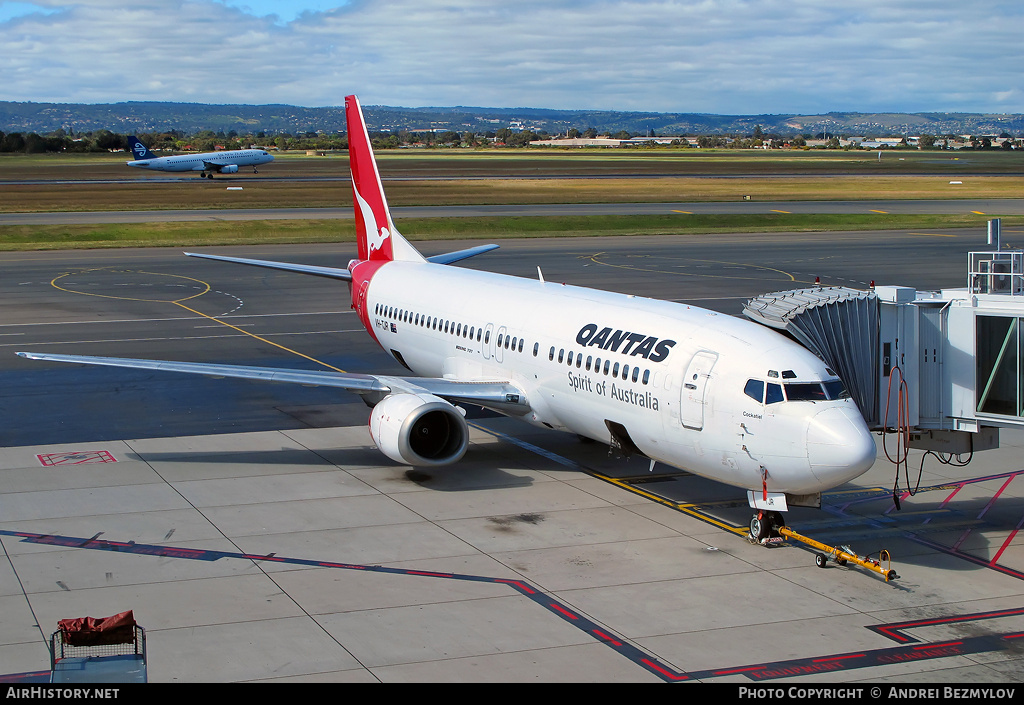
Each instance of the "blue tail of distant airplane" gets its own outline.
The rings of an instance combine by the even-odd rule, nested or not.
[[[136,136],[132,135],[127,138],[127,142],[135,160],[154,159],[158,157],[148,149]]]

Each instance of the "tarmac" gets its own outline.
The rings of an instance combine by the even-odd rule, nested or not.
[[[916,495],[900,480],[901,509],[893,506],[894,468],[883,455],[865,476],[825,497],[823,510],[793,510],[786,519],[799,532],[873,558],[898,573],[898,579],[848,563],[816,567],[813,550],[792,541],[770,549],[745,539],[750,514],[743,492],[678,471],[611,455],[606,447],[502,418],[474,420],[472,444],[462,464],[426,472],[392,464],[374,449],[364,426],[4,448],[0,454],[0,625],[1,682],[31,682],[49,677],[48,639],[60,618],[108,616],[130,609],[146,631],[148,682],[645,682],[1014,683],[1024,675],[1024,548],[1016,537],[1024,519],[1023,433],[1002,431],[1002,448],[978,454],[965,469],[926,459]],[[912,450],[912,490],[921,453]]]
[[[944,683],[1016,683],[1024,680],[1024,479],[1024,431],[1002,429],[999,449],[977,453],[966,466],[913,451],[899,473],[886,456],[896,453],[896,439],[878,436],[878,460],[867,474],[823,497],[823,509],[794,509],[785,518],[793,530],[831,546],[845,546],[870,563],[816,566],[816,550],[792,540],[771,549],[746,541],[750,513],[744,492],[635,457],[620,458],[604,446],[500,417],[471,417],[471,448],[457,465],[425,471],[393,464],[372,446],[359,400],[298,387],[154,374],[112,377],[109,372],[25,361],[15,349],[258,364],[297,364],[283,344],[344,369],[387,371],[385,357],[347,317],[343,292],[318,278],[269,275],[211,262],[203,270],[175,251],[116,250],[4,254],[0,290],[6,302],[0,350],[0,683],[46,682],[50,672],[49,640],[61,618],[109,616],[130,609],[147,634],[147,676],[150,683],[321,682],[467,682]],[[546,278],[691,301],[733,313],[744,297],[812,281],[861,286],[869,280],[931,288],[961,282],[966,252],[984,246],[984,231],[869,233],[511,242],[481,266],[532,277],[542,261]],[[337,247],[230,249],[230,255],[345,264],[348,254]]]

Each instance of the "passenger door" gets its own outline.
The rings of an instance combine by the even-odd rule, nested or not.
[[[494,350],[494,356],[496,361],[500,363],[503,361],[503,356],[504,342],[507,335],[507,329],[504,325],[498,328],[495,342],[496,346]]]
[[[705,401],[710,373],[718,358],[718,354],[711,351],[699,351],[694,355],[689,364],[682,380],[680,411],[680,420],[684,427],[695,430],[702,430],[704,423]]]

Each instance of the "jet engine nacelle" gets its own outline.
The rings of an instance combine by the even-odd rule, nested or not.
[[[239,168],[238,165],[227,165],[220,168],[220,173],[225,174],[230,174],[237,173]]]
[[[370,418],[370,432],[375,444],[382,453],[396,462],[416,466],[439,466],[454,463],[461,459],[467,449],[469,432],[467,423],[458,409],[441,398],[427,394],[398,393],[387,396],[373,407]]]

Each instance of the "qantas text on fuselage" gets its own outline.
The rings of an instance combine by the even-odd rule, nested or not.
[[[576,341],[582,346],[595,346],[605,351],[619,352],[620,346],[622,354],[635,356],[639,355],[652,362],[660,362],[666,359],[672,347],[677,343],[673,340],[660,340],[656,337],[640,333],[618,330],[614,330],[610,327],[600,327],[594,323],[589,323],[582,327],[576,337]]]

